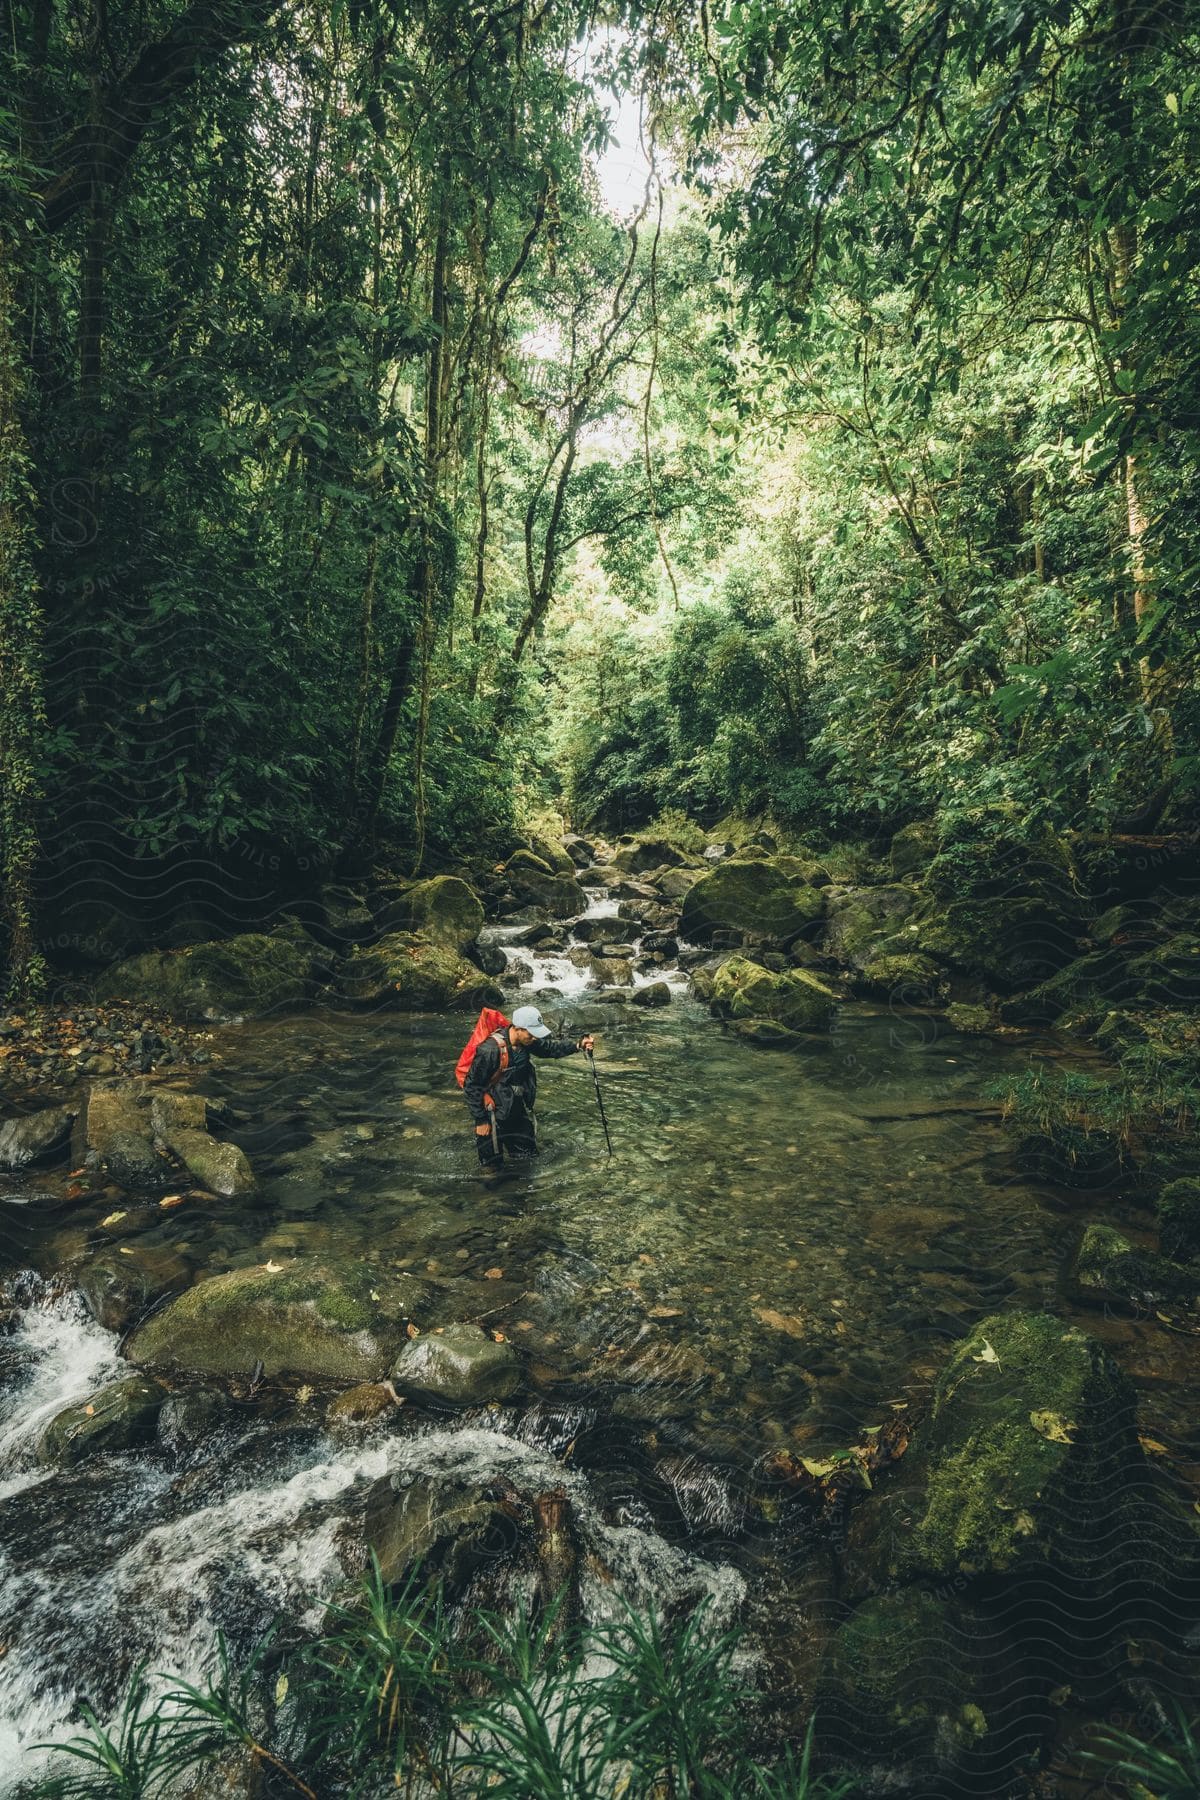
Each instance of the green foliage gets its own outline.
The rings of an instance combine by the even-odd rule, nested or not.
[[[136,1671],[111,1736],[86,1706],[87,1733],[52,1749],[83,1766],[85,1774],[56,1770],[28,1786],[23,1800],[83,1800],[83,1795],[111,1795],[114,1800],[157,1800],[176,1779],[238,1754],[268,1779],[272,1792],[372,1794],[383,1789],[411,1794],[434,1787],[450,1800],[470,1800],[483,1791],[513,1800],[684,1800],[731,1800],[746,1793],[799,1800],[841,1800],[848,1787],[813,1774],[811,1725],[799,1760],[767,1767],[754,1752],[754,1692],[734,1671],[739,1634],[713,1630],[703,1607],[673,1626],[626,1607],[620,1619],[588,1631],[568,1623],[565,1593],[535,1616],[522,1603],[509,1618],[484,1613],[453,1621],[437,1592],[414,1575],[399,1588],[388,1588],[374,1559],[356,1595],[329,1608],[321,1637],[295,1654],[271,1686],[268,1675],[280,1667],[279,1647],[265,1639],[238,1674],[220,1638],[213,1674],[195,1685],[161,1677],[153,1694],[142,1669]]]
[[[1115,1779],[1131,1794],[1151,1793],[1158,1800],[1190,1800],[1200,1789],[1200,1742],[1195,1721],[1190,1721],[1178,1703],[1171,1703],[1170,1718],[1164,1716],[1162,1729],[1149,1741],[1133,1733],[1110,1728],[1101,1729],[1092,1736],[1099,1749],[1082,1753],[1079,1760],[1107,1783]]]

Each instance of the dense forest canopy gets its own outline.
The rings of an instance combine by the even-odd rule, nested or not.
[[[408,868],[510,842],[542,804],[618,829],[674,807],[708,823],[737,808],[822,834],[936,815],[944,834],[1147,823],[1189,812],[1200,747],[1196,670],[1200,545],[1199,17],[1191,6],[1090,3],[645,4],[256,0],[7,0],[0,340],[0,661],[6,928],[14,981],[37,983],[46,956],[110,956],[149,928],[219,927],[269,890],[392,856]],[[633,109],[644,185],[628,211],[611,209],[601,181],[616,121]]]

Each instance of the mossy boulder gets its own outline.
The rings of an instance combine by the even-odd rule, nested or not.
[[[159,1412],[167,1393],[159,1383],[140,1375],[131,1375],[100,1388],[85,1400],[58,1413],[46,1428],[37,1449],[39,1463],[72,1466],[98,1454],[124,1451],[149,1442],[154,1438]]]
[[[957,1346],[936,1384],[931,1412],[913,1448],[909,1474],[923,1491],[913,1509],[911,1530],[897,1539],[898,1560],[910,1569],[944,1579],[960,1575],[1003,1575],[1033,1565],[1051,1565],[1059,1575],[1103,1580],[1114,1551],[1114,1533],[1126,1484],[1144,1465],[1135,1427],[1133,1389],[1104,1346],[1054,1316],[1014,1312],[987,1318]]]
[[[1200,1261],[1200,1179],[1185,1177],[1167,1183],[1159,1197],[1157,1209],[1161,1248],[1165,1255],[1182,1262]]]
[[[1156,1304],[1192,1300],[1200,1289],[1200,1267],[1172,1261],[1168,1256],[1137,1248],[1117,1230],[1095,1222],[1086,1227],[1074,1267],[1074,1280],[1083,1297],[1112,1302],[1139,1311]]]
[[[1078,947],[1077,924],[1050,914],[1041,899],[1018,895],[981,901],[927,903],[912,918],[907,929],[911,947],[962,974],[976,978],[992,989],[1006,993],[1042,984],[1074,958]]]
[[[916,952],[876,955],[864,965],[855,982],[856,991],[869,996],[887,1000],[898,1006],[932,1006],[940,1004],[945,994],[945,975],[932,960]]]
[[[502,991],[451,944],[409,932],[396,932],[383,937],[374,946],[357,948],[345,964],[341,983],[347,998],[360,1003],[386,1005],[405,1011],[442,1011],[454,1007],[475,1008],[503,1003]]]
[[[349,1384],[380,1379],[386,1374],[414,1314],[423,1318],[430,1294],[425,1285],[409,1277],[384,1278],[359,1266],[336,1272],[322,1264],[298,1260],[280,1265],[270,1263],[214,1276],[192,1288],[155,1315],[133,1335],[126,1354],[141,1367],[231,1377],[247,1375],[260,1360],[265,1374]]]
[[[204,1130],[172,1130],[167,1140],[171,1149],[185,1165],[190,1175],[207,1191],[225,1198],[242,1197],[254,1191],[256,1184],[253,1170],[245,1153],[235,1144],[218,1140]]]
[[[773,972],[737,954],[726,959],[715,972],[711,995],[712,1011],[733,1020],[766,1019],[795,1032],[828,1030],[839,1002],[837,994],[825,983],[806,970],[794,969]]]
[[[1012,1731],[1021,1684],[1002,1625],[953,1599],[913,1589],[867,1598],[836,1631],[818,1672],[815,1699],[818,1754],[855,1779],[855,1793],[928,1793],[971,1789],[1015,1753]]]
[[[570,918],[582,913],[587,906],[587,896],[572,872],[554,870],[550,864],[530,851],[519,849],[512,854],[505,865],[504,873],[517,899],[523,903],[536,906],[551,917]]]
[[[825,943],[829,953],[859,972],[870,962],[883,956],[913,954],[918,948],[911,934],[903,934],[903,929],[918,903],[918,896],[909,888],[897,885],[884,885],[876,887],[832,888],[827,892]]]
[[[397,1391],[424,1401],[453,1407],[478,1406],[510,1398],[520,1383],[520,1364],[511,1343],[497,1342],[477,1324],[456,1322],[439,1331],[422,1335],[404,1344],[391,1374]]]
[[[680,924],[681,936],[694,943],[709,943],[717,930],[736,930],[758,938],[784,943],[815,928],[823,916],[825,907],[823,892],[785,872],[770,858],[752,861],[730,859],[692,883],[683,899]]]
[[[666,838],[649,834],[632,844],[623,846],[612,857],[612,866],[628,873],[638,874],[652,870],[679,867],[687,860],[684,854]]]
[[[945,1014],[946,1025],[954,1031],[966,1035],[988,1034],[994,1030],[994,1022],[990,1008],[984,1003],[952,1002],[946,1007]]]
[[[406,896],[411,929],[435,941],[448,944],[459,950],[476,938],[484,922],[484,910],[478,897],[468,882],[453,876],[436,876],[409,889]]]
[[[218,941],[201,943],[170,951],[150,951],[121,962],[98,978],[96,992],[100,999],[128,998],[160,1008],[182,1019],[211,1020],[240,1015],[261,1015],[301,1004],[314,993],[322,962],[317,944],[298,926],[292,924],[267,933],[249,933]]]
[[[899,879],[922,872],[931,864],[939,849],[941,836],[939,826],[932,819],[911,822],[895,833],[891,841],[889,854],[892,872]]]

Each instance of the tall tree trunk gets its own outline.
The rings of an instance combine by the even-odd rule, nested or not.
[[[41,795],[38,772],[46,723],[43,671],[42,612],[33,570],[33,497],[28,449],[20,417],[25,388],[25,369],[15,336],[16,307],[9,251],[0,246],[0,770],[0,903],[7,941],[8,991],[17,998],[39,988],[45,973],[37,947],[33,877],[39,856],[38,811]]]

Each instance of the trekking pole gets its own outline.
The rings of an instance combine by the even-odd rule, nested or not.
[[[592,1071],[596,1097],[603,1129],[606,1141],[608,1156],[612,1155],[613,1151],[595,1064],[594,1053],[590,1050],[586,1052]]]

